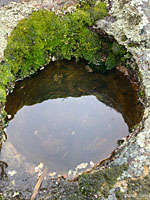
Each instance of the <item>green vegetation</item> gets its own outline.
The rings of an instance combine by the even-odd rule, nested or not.
[[[38,70],[39,67],[45,65],[50,61],[53,56],[57,59],[66,59],[70,60],[73,56],[78,60],[79,58],[83,58],[90,61],[95,57],[97,51],[100,50],[101,42],[97,34],[89,30],[89,26],[93,25],[94,21],[92,17],[92,13],[98,20],[98,13],[100,13],[99,18],[105,17],[106,13],[106,5],[102,2],[96,6],[88,11],[82,9],[78,9],[72,14],[69,13],[62,17],[57,16],[53,13],[46,10],[40,10],[32,14],[29,18],[21,20],[18,24],[16,28],[12,31],[11,35],[8,40],[8,44],[5,53],[6,62],[10,65],[11,71],[13,75],[22,78]]]
[[[150,176],[145,176],[144,178],[140,179],[140,178],[136,180],[129,180],[128,183],[128,187],[127,194],[131,195],[135,195],[135,198],[136,200],[139,195],[144,196],[146,196],[150,194]]]
[[[146,176],[142,178],[138,177],[140,178],[135,178],[135,180],[130,179],[125,181],[127,181],[127,187],[126,191],[122,192],[121,191],[117,191],[116,190],[115,195],[118,200],[122,200],[126,195],[126,199],[131,200],[131,199],[134,200],[140,199],[143,200],[147,200],[149,199],[150,189],[150,176]]]
[[[11,74],[11,69],[7,63],[7,66],[5,62],[3,65],[0,65],[0,102],[3,103],[5,102],[6,94],[6,88],[7,84],[8,84],[14,80],[14,77],[12,73]]]
[[[40,10],[31,14],[29,17],[20,21],[17,26],[12,32],[8,40],[8,44],[5,50],[5,60],[0,66],[0,102],[5,102],[6,96],[6,89],[8,85],[17,79],[23,78],[37,71],[42,66],[46,65],[54,58],[58,60],[61,59],[65,59],[69,60],[74,57],[77,61],[82,58],[88,61],[92,68],[96,71],[104,71],[113,69],[122,58],[124,63],[126,59],[125,56],[127,53],[125,48],[112,41],[108,41],[102,38],[96,33],[90,30],[90,28],[97,20],[102,18],[107,15],[106,3],[100,1],[97,5],[95,0],[90,1],[86,0],[78,4],[75,12],[66,14],[63,16],[58,16],[47,10]],[[107,57],[104,60],[103,57]]]
[[[114,184],[116,183],[117,179],[122,173],[124,171],[128,169],[128,165],[125,164],[121,166],[116,166],[109,168],[107,168],[103,170],[91,173],[86,173],[82,174],[79,178],[79,187],[81,192],[83,196],[90,199],[90,197],[91,197],[98,192],[100,192],[104,197],[108,197],[109,191]]]
[[[139,124],[137,124],[129,128],[129,132],[131,133],[132,132],[139,127]]]
[[[0,194],[0,200],[3,200],[2,196]]]
[[[119,190],[120,191],[115,191],[115,195],[118,200],[122,200],[124,198],[124,194]]]
[[[145,93],[144,90],[141,90],[139,93],[139,97],[142,97],[140,98],[144,97]]]
[[[91,8],[87,0],[85,4],[83,7],[83,2],[79,5],[75,12],[71,14],[69,13],[64,16],[60,17],[51,12],[44,10],[40,10],[31,14],[31,16],[20,21],[17,26],[12,32],[8,40],[8,44],[5,53],[5,57],[4,64],[0,64],[0,102],[5,102],[6,94],[6,89],[7,85],[16,79],[25,77],[33,73],[38,70],[41,66],[45,65],[54,57],[57,59],[66,59],[70,60],[74,56],[78,61],[80,57],[94,63],[95,54],[100,50],[101,46],[101,42],[97,34],[91,31],[88,27],[93,25],[96,20],[106,16],[107,12],[106,6],[104,2],[101,2],[94,7],[94,0]]]

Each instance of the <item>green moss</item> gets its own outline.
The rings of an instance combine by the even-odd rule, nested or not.
[[[82,4],[81,9],[89,13],[90,15],[90,17],[93,25],[95,22],[96,21],[100,19],[101,19],[107,15],[107,8],[105,3],[103,2],[101,2],[95,5],[92,5],[95,3],[90,2],[92,3],[84,3],[84,7],[82,3],[81,6]]]
[[[54,48],[60,43],[61,39],[59,36],[59,32],[58,30],[60,25],[60,21],[58,17],[52,13],[45,10],[43,11],[39,11],[32,14],[29,18],[21,20],[18,24],[16,28],[12,31],[11,35],[8,40],[8,44],[5,53],[6,62],[11,66],[11,71],[15,76],[22,77],[26,76],[36,71],[41,66],[45,64],[49,61],[49,56],[51,56],[52,49]]]
[[[109,53],[108,57],[105,63],[107,71],[108,70],[110,70],[114,68],[117,64],[117,59],[114,54],[110,53]]]
[[[119,191],[115,191],[115,195],[118,200],[123,200],[124,199],[124,195],[123,192]]]
[[[125,57],[127,54],[126,49],[120,45],[115,42],[110,41],[106,41],[102,38],[95,32],[91,31],[89,27],[93,25],[95,21],[102,18],[107,15],[107,11],[106,4],[100,1],[97,5],[95,0],[91,1],[85,0],[80,3],[78,7],[74,13],[69,13],[64,16],[58,16],[53,13],[46,10],[40,10],[31,14],[29,17],[24,19],[19,22],[17,26],[12,32],[8,40],[8,44],[5,50],[5,61],[4,65],[0,65],[0,89],[1,97],[0,101],[4,102],[6,94],[5,91],[6,86],[15,79],[23,78],[37,71],[40,67],[45,65],[49,63],[54,56],[57,60],[60,59],[65,59],[69,60],[74,57],[78,61],[81,57],[88,61],[95,71],[100,71],[104,72],[110,70],[116,66],[121,58],[123,63],[126,59]],[[99,54],[103,51],[107,58],[103,60],[103,55]]]
[[[135,42],[130,42],[129,44],[128,42],[128,47],[135,47],[135,48],[139,46],[139,44]]]
[[[6,100],[6,88],[4,86],[0,86],[0,102],[4,103]]]
[[[4,64],[2,65],[0,65],[0,85],[5,85],[5,86],[14,79],[13,78],[13,77],[11,72],[9,68],[9,66],[7,66]]]
[[[134,199],[132,200],[140,199],[145,200],[149,199],[150,189],[150,176],[146,176],[142,178],[138,178],[134,180],[131,179],[127,180],[127,190],[125,192],[117,191],[115,193],[117,199],[122,200],[126,195],[126,199],[129,200]]]
[[[126,41],[127,39],[126,35],[122,35],[121,39],[122,41]]]
[[[132,194],[134,193],[142,195],[150,194],[150,176],[147,176],[142,179],[132,180],[131,179],[128,183],[128,194]]]
[[[91,25],[92,22],[91,22],[89,14],[81,10],[79,10],[75,12],[75,13],[64,16],[62,20],[64,29],[62,31],[62,35],[63,35],[62,39],[57,48],[55,52],[56,53],[56,57],[60,58],[64,58],[69,60],[73,57],[75,57],[77,61],[79,58],[83,58],[87,60],[92,62],[96,54],[96,52],[100,50],[101,46],[101,42],[97,34],[92,32],[88,29],[87,25]]]
[[[137,124],[129,128],[129,132],[131,133],[132,132],[136,129],[138,128],[139,124]]]
[[[78,2],[78,6],[79,8],[83,8],[83,9],[87,7],[88,5],[88,7],[92,7],[96,4],[96,0],[80,0],[79,4]]]
[[[6,65],[6,63],[2,64],[4,65],[0,65],[0,102],[4,103],[6,98],[6,86],[11,82],[14,80],[14,76],[12,74],[10,70],[11,70],[9,65]]]
[[[7,115],[6,111],[2,109],[1,111],[1,115],[4,119]]]
[[[0,194],[0,200],[3,200],[3,198]]]
[[[109,40],[105,41],[103,40],[105,39],[101,39],[102,43],[102,51],[106,53],[105,54],[106,58],[104,59],[101,56],[97,57],[98,65],[99,66],[94,66],[94,69],[96,69],[96,71],[107,72],[105,71],[110,70],[116,67],[119,62],[123,65],[127,67],[129,66],[125,64],[132,59],[132,55],[128,52],[127,51],[125,47],[121,45],[116,42],[108,41]],[[104,61],[100,61],[102,60],[106,60]]]
[[[124,46],[120,45],[116,42],[113,42],[112,49],[113,53],[117,56],[121,57],[125,55],[127,52]]]
[[[78,9],[72,14],[67,14],[63,17],[59,17],[52,13],[46,10],[40,10],[34,13],[28,18],[21,20],[18,24],[16,28],[12,31],[11,35],[8,40],[8,44],[5,53],[6,62],[10,66],[12,74],[19,77],[24,77],[38,70],[39,67],[46,64],[50,61],[51,57],[55,56],[58,60],[63,58],[70,60],[73,56],[78,60],[79,58],[83,58],[91,62],[94,58],[97,52],[101,47],[101,42],[97,34],[89,30],[88,26],[91,26],[96,20],[106,16],[107,12],[106,8],[106,4],[104,2],[100,2],[99,4],[89,9],[82,6],[82,9]]]
[[[139,93],[140,98],[141,97],[144,97],[145,95],[144,89],[143,91],[142,89]]]
[[[101,41],[98,35],[90,30],[88,27],[92,25],[95,21],[97,19],[104,17],[107,13],[106,4],[103,2],[101,2],[95,6],[95,1],[83,1],[81,7],[71,14],[67,14],[63,17],[58,16],[53,13],[46,10],[40,10],[31,14],[31,16],[20,21],[17,26],[12,32],[8,40],[8,44],[5,50],[5,63],[0,65],[0,102],[5,102],[6,96],[6,86],[10,83],[15,79],[19,78],[23,78],[33,73],[38,70],[40,66],[46,65],[52,58],[52,57],[56,57],[56,59],[66,59],[70,60],[74,56],[78,61],[81,57],[93,63],[94,63],[97,52],[101,49]]]
[[[107,168],[101,171],[90,173],[91,174],[87,173],[82,174],[79,178],[79,187],[81,192],[83,196],[89,198],[91,197],[99,191],[102,195],[106,197],[108,196],[108,192],[111,188],[116,182],[118,177],[122,174],[123,171],[128,169],[128,167],[127,165],[123,165],[121,166],[116,166],[109,168]]]
[[[0,106],[1,106],[0,115],[0,141],[1,139],[1,138],[4,133],[4,128],[6,128],[8,124],[7,125],[6,118],[7,114],[4,110],[2,103]]]

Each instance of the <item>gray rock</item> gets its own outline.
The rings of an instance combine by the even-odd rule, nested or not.
[[[120,180],[125,180],[126,178],[139,177],[144,177],[145,165],[150,172],[150,158],[149,160],[150,152],[150,0],[114,0],[112,1],[106,0],[107,5],[110,9],[109,12],[109,16],[104,19],[97,22],[97,26],[94,27],[94,29],[101,29],[109,35],[113,36],[118,42],[126,47],[129,52],[131,52],[138,66],[138,71],[140,72],[142,80],[142,84],[145,89],[145,95],[147,102],[142,121],[136,130],[132,132],[128,140],[123,143],[116,151],[115,157],[112,162],[108,162],[108,166],[119,165],[124,163],[128,163],[129,167],[128,171],[125,171],[120,178]],[[34,11],[40,8],[41,4],[52,3],[49,1],[40,1],[40,7],[38,0],[32,1],[24,3],[11,3],[8,5],[0,8],[0,60],[2,60],[4,56],[4,50],[7,44],[7,38],[19,20],[30,15]],[[114,191],[113,188],[110,192],[110,195],[108,199],[115,199]],[[5,1],[1,0],[0,7],[4,2],[5,4],[10,1]]]

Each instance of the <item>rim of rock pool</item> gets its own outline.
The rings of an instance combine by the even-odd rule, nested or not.
[[[114,149],[112,153],[107,156],[106,158],[101,160],[90,169],[86,170],[88,171],[82,171],[84,172],[80,173],[75,177],[71,179],[66,179],[70,181],[74,181],[78,180],[80,174],[93,171],[95,169],[98,167],[101,167],[105,165],[106,166],[108,162],[111,162],[114,158],[115,156],[118,152],[119,151],[121,150],[122,146],[121,144],[125,141],[128,141],[129,138],[133,136],[132,135],[136,136],[134,134],[134,130],[136,129],[137,125],[132,129],[127,137],[119,141],[121,142],[116,149]],[[120,69],[120,71],[117,67],[116,71],[117,70],[123,74],[123,75],[128,81],[132,83],[132,77],[131,80],[128,73],[128,76],[126,76],[125,72]],[[137,84],[138,83],[139,87],[140,90],[140,82],[135,82],[137,83],[134,82],[133,84]],[[122,68],[126,71],[127,74],[127,71],[129,72],[129,70],[126,70],[124,69],[126,68]],[[59,176],[57,177],[54,179],[58,179],[59,177]],[[9,120],[8,118],[8,124],[11,119]],[[53,180],[54,178],[49,178]],[[131,70],[130,73],[132,73]],[[140,123],[139,121],[138,125]],[[134,79],[135,81],[135,76]],[[143,117],[143,112],[142,115]]]
[[[102,160],[89,170],[85,171],[84,171],[80,174],[75,177],[76,178],[71,179],[67,179],[62,176],[61,176],[54,178],[49,178],[49,181],[56,181],[56,188],[60,188],[58,187],[58,183],[61,179],[67,181],[67,184],[77,183],[75,182],[79,181],[81,175],[84,174],[89,174],[95,172],[93,171],[101,170],[103,171],[108,168],[108,169],[112,167],[111,164],[115,159],[123,150],[127,145],[128,147],[128,142],[131,142],[129,141],[133,139],[131,138],[135,138],[142,129],[143,127],[143,113],[142,115],[142,119],[140,123],[139,123],[137,127],[133,128],[129,135],[123,140],[122,140],[120,145],[109,155],[104,159]],[[123,169],[122,173],[125,169],[125,171],[129,168],[123,165]],[[143,100],[143,102],[146,102],[146,99],[145,101],[144,96],[142,96]],[[65,187],[64,183],[62,183],[62,187]],[[122,72],[125,77],[127,75],[123,72]],[[143,87],[143,84],[142,86],[140,81],[139,84],[141,85],[138,85]],[[129,81],[133,82],[131,81],[129,77]],[[117,170],[118,170],[118,168],[114,169]],[[21,190],[20,191],[22,194]],[[68,186],[70,186],[69,184]],[[45,187],[44,185],[43,187]],[[141,100],[142,102],[142,99]],[[144,113],[144,110],[143,111]]]
[[[138,123],[141,118],[142,113],[141,112],[142,108],[137,100],[137,102],[134,101],[134,96],[138,93],[133,90],[132,92],[132,85],[130,82],[128,86],[128,79],[121,74],[117,71],[110,72],[104,75],[97,73],[90,73],[85,69],[86,63],[80,63],[79,68],[77,63],[76,65],[73,59],[71,63],[66,61],[62,61],[50,63],[46,68],[36,75],[32,77],[25,80],[26,82],[19,81],[18,85],[17,85],[12,94],[11,93],[6,102],[6,111],[9,117],[9,121],[14,118],[14,116],[17,112],[24,105],[33,105],[42,102],[42,97],[44,101],[51,99],[51,93],[52,95],[52,99],[59,98],[64,98],[71,95],[72,97],[96,94],[96,95],[100,94],[100,101],[110,107],[121,113],[123,117],[129,128]],[[53,76],[58,72],[65,78],[61,83],[61,87],[59,81],[57,85],[57,83]],[[106,155],[107,149],[103,158],[110,155],[111,151],[109,151]],[[102,159],[102,158],[97,159],[99,160],[93,161],[98,164]],[[48,85],[42,84],[41,80],[46,80],[42,83],[47,83]],[[119,141],[124,137],[120,134]],[[69,74],[72,74],[73,78],[69,78]],[[37,89],[38,79],[40,83]],[[38,100],[38,92],[41,97]],[[72,86],[70,90],[68,87],[71,84]],[[49,84],[47,82],[46,75],[47,75]],[[113,129],[112,134],[116,135]],[[113,151],[117,145],[111,149]],[[21,152],[24,152],[21,147],[20,148]],[[99,155],[104,154],[99,151]],[[50,88],[44,90],[41,88]],[[115,144],[117,143],[117,140],[114,140]],[[56,92],[54,85],[52,84],[56,85]],[[81,89],[77,89],[79,85]],[[131,109],[132,111],[132,115],[130,115]],[[31,89],[30,85],[34,86]],[[13,141],[12,143],[17,147]],[[18,148],[18,152],[20,152],[19,147]],[[66,65],[66,68],[62,67]],[[61,92],[59,95],[59,89]],[[139,110],[140,114],[137,114]],[[83,158],[82,162],[85,162]],[[74,169],[73,167],[68,169]],[[57,94],[55,98],[55,93]],[[14,101],[14,106],[12,105]],[[128,131],[127,135],[130,133]],[[20,138],[20,142],[22,143]],[[132,99],[131,94],[133,97]],[[8,135],[9,137],[9,130]]]
[[[101,166],[112,167],[113,165],[112,163],[111,165],[111,161],[114,161],[120,156],[116,157],[125,149],[126,152],[128,150],[124,148],[128,145],[131,144],[131,147],[134,142],[136,136],[140,133],[142,132],[140,131],[144,128],[146,129],[146,124],[144,123],[148,117],[148,114],[149,110],[147,109],[149,106],[149,104],[147,100],[149,96],[148,93],[148,91],[146,90],[145,98],[144,105],[145,105],[144,112],[146,112],[143,116],[143,117],[138,127],[137,126],[134,130],[133,129],[131,134],[130,132],[130,136],[127,141],[126,141],[117,149],[116,149],[108,159],[104,160],[100,163],[98,164]],[[145,91],[145,89],[143,87],[143,82],[144,82],[144,86],[146,87],[146,89],[149,87],[146,84],[144,76],[144,72],[147,72],[145,71],[144,70],[141,65],[143,64],[139,63],[138,62],[139,66],[137,71],[140,72],[142,71],[142,81],[140,82],[142,89],[142,91]],[[121,165],[121,162],[117,161],[119,162],[114,163],[114,165],[118,165],[116,164]],[[127,175],[129,174],[125,174],[124,177],[131,177]],[[133,54],[135,55],[135,53],[133,50]],[[146,132],[148,130],[143,130]],[[138,173],[141,174],[142,174],[142,172]],[[101,168],[99,169],[103,169],[103,170],[105,169]],[[119,38],[118,41],[120,41]],[[136,143],[138,142],[136,141],[135,141]],[[132,53],[132,50],[131,51]],[[144,78],[144,81],[143,80]],[[129,157],[128,158],[129,160]],[[141,161],[142,163],[142,160]],[[96,167],[95,168],[96,170]],[[137,175],[138,177],[138,174]]]

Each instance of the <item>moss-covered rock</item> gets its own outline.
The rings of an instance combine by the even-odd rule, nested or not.
[[[96,16],[95,19],[100,19],[106,15],[106,6],[103,1],[96,6],[92,8],[88,9],[78,9],[72,14],[69,13],[62,17],[57,16],[53,13],[46,10],[40,10],[32,14],[29,18],[21,20],[18,24],[16,28],[12,31],[11,35],[8,40],[8,44],[5,53],[6,62],[11,66],[11,72],[15,75],[19,76],[24,77],[37,70],[41,66],[47,64],[51,59],[54,55],[58,59],[64,58],[69,60],[74,56],[77,60],[80,58],[84,58],[92,62],[92,60],[101,46],[100,44],[101,42],[97,34],[90,31],[88,27],[92,25],[95,21],[92,16]]]
[[[107,15],[107,11],[106,4],[102,1],[96,4],[96,0],[90,1],[86,0],[80,2],[77,6],[76,10],[72,13],[66,13],[65,15],[59,16],[47,10],[41,10],[34,12],[27,18],[21,20],[13,31],[8,39],[8,44],[5,50],[5,59],[0,65],[0,102],[5,103],[6,99],[6,91],[11,83],[17,79],[23,78],[37,71],[42,66],[47,64],[54,59],[65,59],[69,60],[74,57],[77,61],[82,58],[88,61],[90,66],[95,71],[105,72],[114,68],[120,61],[120,59],[124,59],[123,62],[125,62],[125,57],[127,53],[125,48],[112,41],[109,41],[101,37],[97,33],[92,31],[90,27],[99,19],[100,19]]]
[[[0,65],[0,102],[4,102],[6,95],[6,86],[15,79],[19,78],[23,78],[33,73],[39,69],[39,67],[45,65],[54,57],[57,59],[62,59],[62,58],[70,60],[74,56],[78,61],[81,57],[91,62],[95,62],[95,57],[97,53],[101,47],[101,41],[98,35],[90,30],[88,27],[93,25],[96,20],[106,16],[107,12],[106,5],[104,2],[100,2],[99,4],[95,5],[95,1],[92,2],[92,7],[90,2],[85,1],[83,6],[83,2],[80,4],[74,13],[68,13],[64,16],[58,16],[53,13],[46,10],[40,10],[31,14],[31,16],[20,21],[17,26],[12,32],[8,40],[8,44],[5,50],[5,60],[3,65]]]
[[[141,178],[133,180],[129,180],[128,183],[128,187],[127,194],[130,196],[132,196],[136,198],[140,195],[142,196],[140,197],[145,196],[150,194],[150,176],[145,176],[145,177],[141,179]]]
[[[126,51],[123,47],[112,41],[107,42],[96,33],[91,31],[89,27],[93,25],[97,20],[102,18],[107,15],[107,11],[106,4],[101,1],[96,4],[95,0],[91,1],[82,1],[77,7],[76,11],[72,13],[68,13],[63,16],[59,16],[47,10],[40,10],[31,14],[29,17],[24,19],[19,22],[17,26],[12,32],[8,40],[8,44],[5,50],[5,61],[3,65],[0,65],[0,92],[1,94],[0,101],[4,103],[6,95],[5,90],[7,85],[14,80],[19,78],[23,78],[33,73],[38,70],[41,66],[45,65],[54,58],[58,60],[59,59],[65,59],[69,60],[73,57],[75,57],[77,61],[81,58],[83,58],[89,62],[95,71],[100,71],[105,72],[106,70],[110,70],[116,66],[121,57],[125,57]],[[100,53],[104,51],[106,59],[102,58],[105,57]]]
[[[89,198],[91,197],[98,192],[100,192],[104,197],[108,197],[109,191],[113,185],[117,182],[118,177],[122,174],[122,172],[128,169],[128,165],[125,165],[125,164],[121,166],[116,166],[109,168],[107,168],[103,170],[91,173],[86,173],[82,174],[79,178],[79,187],[82,194],[85,198]]]
[[[0,200],[3,200],[2,196],[0,194]]]

